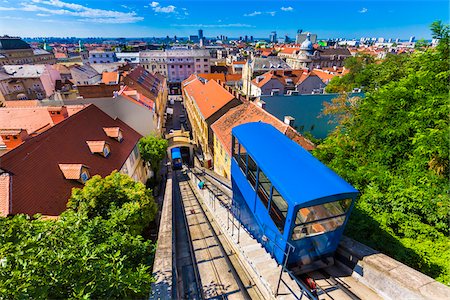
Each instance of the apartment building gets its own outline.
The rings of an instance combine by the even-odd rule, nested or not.
[[[61,79],[60,73],[49,65],[6,65],[0,68],[0,102],[7,100],[21,100],[36,99],[41,100],[49,97],[55,93],[55,89],[56,81]]]
[[[56,63],[56,59],[53,53],[51,53],[42,49],[32,49],[30,45],[21,39],[17,37],[2,36],[4,37],[0,37],[0,65],[6,65],[29,64],[52,64]]]
[[[144,67],[149,72],[161,74],[167,78],[169,83],[179,83],[188,78],[191,74],[206,73],[211,73],[210,62],[211,59],[209,50],[197,49],[171,49],[169,50],[155,50],[141,51],[139,58],[140,65]]]
[[[102,51],[92,50],[94,51],[89,51],[89,64],[106,63],[112,63],[117,61],[116,53],[112,51]]]

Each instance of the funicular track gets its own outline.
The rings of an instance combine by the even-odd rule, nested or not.
[[[178,277],[184,264],[185,273],[177,282],[178,298],[187,299],[262,299],[257,292],[243,269],[236,265],[233,252],[226,244],[218,227],[208,217],[192,186],[188,176],[182,171],[175,171],[173,175],[174,188],[175,210],[179,212],[175,216],[176,228],[180,227],[180,223],[184,224],[185,230],[184,249],[177,249],[177,252],[185,252],[189,249],[189,254],[177,255],[181,260],[177,261]],[[177,235],[177,246],[184,237]],[[186,256],[190,256],[190,261],[186,260]],[[178,233],[183,234],[181,229]]]

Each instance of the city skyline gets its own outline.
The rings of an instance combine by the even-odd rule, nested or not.
[[[434,20],[441,20],[445,23],[449,22],[447,1],[338,1],[225,1],[183,1],[179,0],[169,1],[126,1],[60,0],[28,0],[18,3],[8,0],[0,0],[0,22],[1,34],[31,37],[53,36],[58,37],[70,36],[85,37],[95,36],[102,37],[138,37],[188,36],[196,33],[198,29],[203,29],[206,37],[212,37],[223,34],[232,37],[252,35],[256,38],[268,37],[271,31],[276,31],[279,37],[289,36],[294,37],[297,29],[317,33],[320,38],[344,37],[348,38],[371,37],[379,37],[407,39],[411,36],[429,39],[431,36],[429,26]]]

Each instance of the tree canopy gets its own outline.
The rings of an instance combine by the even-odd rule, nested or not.
[[[0,298],[13,299],[65,299],[70,298],[119,299],[148,297],[152,280],[151,271],[154,250],[154,244],[142,237],[143,230],[154,217],[156,206],[150,193],[141,183],[137,183],[127,176],[114,172],[103,179],[96,175],[89,180],[83,189],[74,189],[66,211],[57,219],[45,219],[38,216],[33,218],[23,215],[19,215],[0,219]]]
[[[382,61],[374,62],[366,61],[361,57],[352,58],[350,62],[355,64],[349,74],[333,82],[332,90],[349,91],[354,87],[364,86],[365,98],[350,100],[344,95],[325,108],[327,113],[339,114],[339,127],[318,146],[314,154],[360,190],[361,195],[347,227],[347,234],[358,240],[390,255],[446,284],[450,285],[450,236],[449,223],[450,209],[448,177],[449,167],[449,84],[448,51],[441,43],[449,38],[447,26],[436,49],[429,49],[409,55],[389,55]]]
[[[139,142],[139,150],[144,161],[149,162],[155,174],[154,178],[156,178],[158,174],[160,168],[160,164],[163,158],[165,157],[168,145],[168,141],[155,135],[150,135],[142,138]]]

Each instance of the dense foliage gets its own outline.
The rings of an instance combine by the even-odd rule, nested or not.
[[[165,157],[168,145],[168,141],[155,135],[150,135],[142,138],[139,142],[139,150],[144,161],[149,163],[155,175],[154,177],[156,181],[159,171],[161,162],[164,157]]]
[[[152,280],[151,269],[154,247],[152,242],[143,238],[142,231],[154,216],[156,207],[149,193],[142,184],[136,183],[125,175],[115,172],[103,179],[96,176],[87,183],[84,189],[74,189],[69,207],[57,220],[39,218],[33,219],[23,215],[0,219],[0,299],[49,299],[86,298],[105,299],[114,298],[119,299],[148,297]]]
[[[449,83],[448,26],[434,23],[440,33],[432,32],[441,39],[438,47],[409,55],[387,56],[385,60],[374,62],[365,57],[352,58],[348,63],[352,66],[348,75],[333,81],[330,90],[337,91],[347,91],[362,86],[366,93],[363,99],[342,96],[326,107],[326,112],[338,115],[339,127],[321,143],[314,154],[360,190],[361,196],[347,228],[347,234],[358,240],[390,255],[450,286],[450,237],[449,222],[450,210],[448,173],[449,169]]]
[[[147,189],[142,183],[138,182],[123,174],[114,171],[110,175],[103,178],[97,175],[91,178],[82,189],[74,189],[67,205],[71,209],[75,210],[92,218],[99,216],[108,219],[113,222],[118,226],[126,226],[126,229],[135,234],[141,234],[145,228],[155,217],[157,207],[151,194],[151,190]]]

